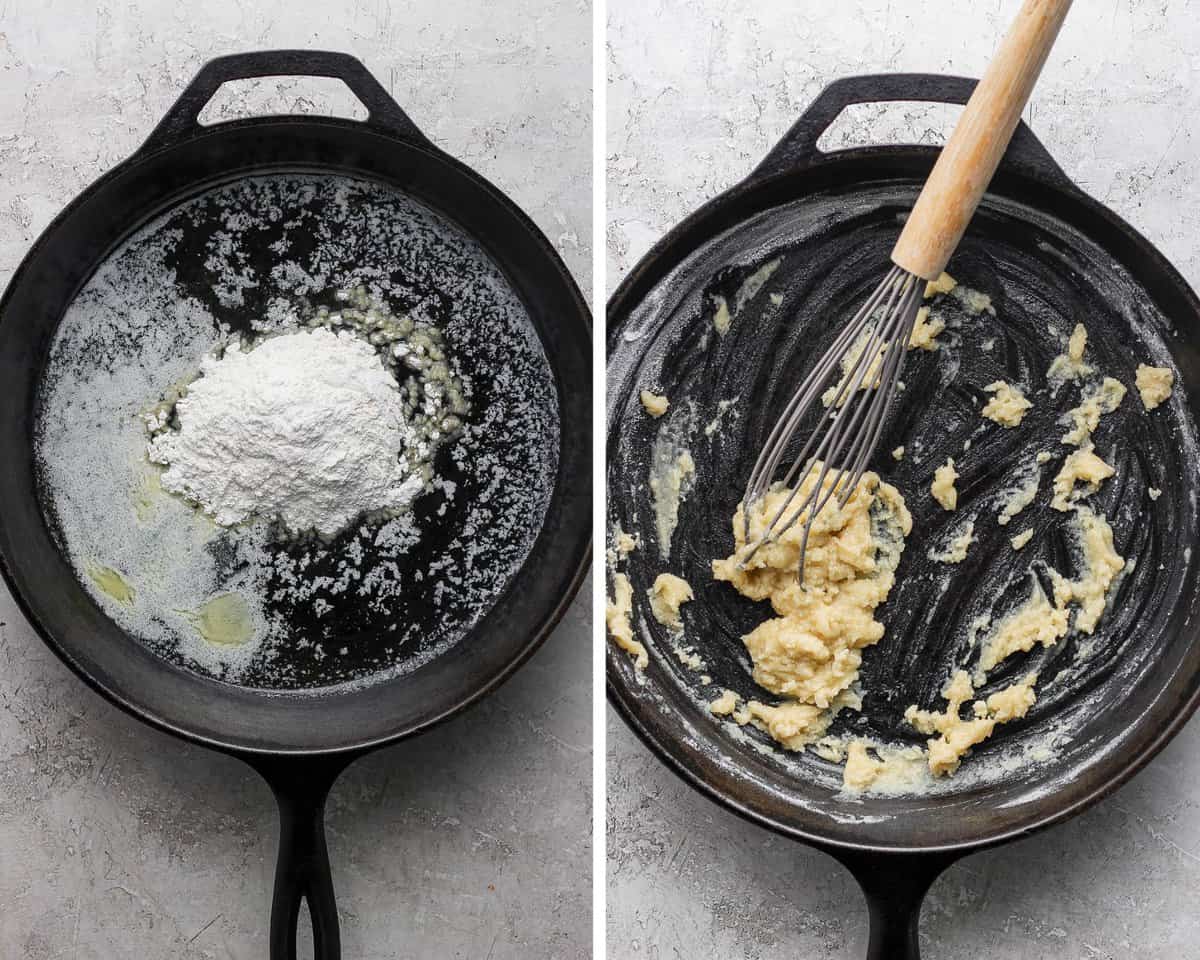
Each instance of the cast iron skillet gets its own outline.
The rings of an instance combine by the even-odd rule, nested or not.
[[[645,744],[693,786],[750,820],[820,848],[849,867],[864,890],[871,915],[870,958],[917,957],[919,904],[936,876],[958,857],[1064,820],[1113,791],[1151,758],[1193,713],[1200,695],[1200,645],[1196,645],[1196,411],[1200,395],[1200,303],[1179,274],[1138,233],[1076,188],[1022,124],[949,272],[992,296],[999,316],[973,316],[948,298],[951,323],[938,354],[910,355],[901,394],[872,467],[902,490],[915,519],[891,597],[878,613],[888,633],[863,656],[863,711],[839,714],[832,732],[921,743],[902,717],[907,703],[941,709],[940,690],[954,667],[971,665],[970,623],[981,614],[1000,613],[1029,595],[1031,574],[1078,569],[1065,516],[1048,508],[1046,489],[1063,456],[1061,413],[1077,402],[1078,385],[1053,393],[1045,371],[1075,321],[1089,327],[1091,362],[1131,387],[1137,363],[1174,364],[1178,379],[1171,403],[1148,416],[1134,390],[1094,437],[1118,473],[1089,503],[1111,519],[1117,550],[1132,563],[1094,637],[1070,636],[1056,646],[1011,659],[990,679],[984,694],[1036,669],[1039,701],[1023,722],[1005,725],[969,757],[957,776],[926,796],[847,796],[837,766],[810,754],[785,754],[756,730],[714,720],[705,706],[725,686],[746,698],[775,699],[755,685],[740,637],[769,614],[712,579],[708,562],[731,552],[730,520],[758,449],[796,383],[874,283],[937,151],[923,146],[886,146],[822,153],[816,140],[848,104],[887,101],[967,102],[974,81],[923,74],[848,78],[831,84],[750,176],[678,225],[634,268],[608,303],[608,522],[641,535],[641,546],[620,564],[633,582],[636,622],[652,653],[644,676],[636,675],[629,658],[610,644],[607,669],[609,698]],[[669,559],[662,558],[645,481],[663,436],[685,437],[696,464],[696,485],[682,505]],[[664,569],[687,578],[697,598],[683,607],[686,640],[705,666],[690,670],[671,652],[672,639],[646,610],[645,591]],[[995,521],[997,499],[1011,467],[1050,450],[1038,502],[1005,528]],[[1019,430],[1004,430],[979,417],[984,385],[1001,378],[1029,383],[1035,407]],[[962,502],[954,515],[941,510],[928,494],[932,472],[948,455],[956,458]],[[968,517],[975,519],[977,541],[962,564],[952,568],[927,556]],[[640,388],[660,389],[673,403],[665,418],[651,421],[637,403]],[[722,339],[711,331],[717,296],[735,307],[732,328]],[[1036,537],[1021,553],[1007,539],[1029,526]],[[766,284],[746,283],[778,260]],[[889,452],[902,443],[909,451],[898,463]]]
[[[208,62],[137,153],[94,184],[53,221],[25,258],[0,304],[0,374],[8,400],[0,410],[0,554],[5,578],[23,612],[43,640],[80,676],[111,702],[163,730],[243,759],[268,780],[279,804],[281,833],[270,933],[271,957],[294,957],[300,901],[309,901],[317,957],[333,960],[341,954],[338,922],[322,821],[327,790],[346,765],[367,751],[426,730],[493,690],[536,650],[563,613],[585,572],[590,552],[589,317],[581,295],[549,243],[522,211],[483,178],[433,146],[357,60],[344,54],[280,50],[231,56]],[[42,368],[62,313],[105,256],[148,219],[217,183],[280,169],[351,176],[382,183],[444,215],[483,247],[526,307],[554,374],[561,428],[558,472],[543,524],[525,561],[488,612],[462,640],[415,671],[363,685],[314,685],[304,690],[267,690],[215,680],[158,657],[108,619],[81,586],[55,544],[39,499],[32,434]],[[370,112],[365,122],[309,117],[264,117],[201,128],[196,117],[222,83],[241,78],[288,75],[333,77],[342,80]]]

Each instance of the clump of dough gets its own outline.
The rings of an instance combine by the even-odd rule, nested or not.
[[[1040,455],[1036,463],[1025,475],[1024,482],[1010,490],[1008,497],[1001,507],[1001,511],[997,516],[998,525],[1005,526],[1017,515],[1034,502],[1040,485],[1040,473],[1037,467],[1041,462]]]
[[[904,458],[905,452],[905,447],[902,445],[892,450],[892,458],[898,462]]]
[[[613,596],[608,600],[606,608],[606,625],[610,635],[618,647],[630,654],[634,659],[635,670],[642,671],[648,664],[648,656],[645,646],[634,638],[631,620],[632,608],[632,587],[628,578],[624,573],[616,573],[613,577]]]
[[[624,559],[640,545],[640,539],[639,535],[626,532],[617,525],[613,529],[613,540],[616,551],[620,558]]]
[[[913,705],[906,710],[905,719],[924,735],[939,735],[927,741],[929,770],[935,776],[952,774],[959,767],[963,755],[971,748],[991,736],[996,725],[1023,717],[1037,700],[1033,688],[1038,675],[1030,673],[1019,682],[993,694],[985,700],[976,700],[972,706],[973,717],[966,719],[961,718],[961,708],[974,694],[974,687],[967,671],[958,670],[942,694],[948,705],[943,713],[921,710]]]
[[[833,756],[842,743],[836,741],[829,744],[830,749],[821,754],[831,759],[844,760],[843,787],[850,792],[861,792],[869,789],[878,794],[910,792],[921,784],[928,775],[925,750],[914,746],[891,746],[857,738],[843,748],[840,756]]]
[[[983,388],[992,395],[981,411],[981,415],[1005,427],[1012,428],[1019,426],[1025,415],[1032,405],[1019,388],[1002,381],[996,381]]]
[[[1036,579],[1029,599],[1003,619],[984,643],[976,677],[981,682],[985,674],[1016,652],[1029,652],[1036,644],[1048,648],[1065,636],[1070,628],[1069,603],[1079,604],[1074,628],[1088,635],[1093,633],[1104,611],[1110,589],[1125,566],[1125,561],[1115,550],[1111,528],[1105,518],[1084,507],[1078,507],[1075,514],[1074,531],[1083,569],[1078,579],[1070,580],[1051,570],[1054,596],[1052,604]]]
[[[719,697],[709,703],[708,709],[713,715],[720,716],[728,716],[734,713],[737,708],[739,700],[738,695],[733,691],[729,689],[724,689]]]
[[[948,459],[944,465],[936,469],[933,481],[931,485],[931,493],[935,500],[947,511],[953,511],[957,508],[958,493],[954,485],[959,475],[956,470],[953,459]]]
[[[1122,383],[1111,377],[1105,377],[1099,387],[1088,390],[1078,406],[1069,411],[1067,415],[1073,425],[1072,429],[1061,439],[1064,444],[1084,447],[1090,444],[1091,436],[1098,426],[1101,416],[1114,412],[1123,400],[1127,390]]]
[[[1069,629],[1069,612],[1064,608],[1053,606],[1040,585],[1035,579],[1032,595],[1028,600],[1003,619],[985,642],[976,677],[981,683],[985,674],[1014,653],[1027,652],[1039,644],[1045,647],[1054,645]]]
[[[1074,502],[1098,491],[1102,483],[1115,473],[1115,469],[1097,455],[1090,445],[1072,452],[1065,460],[1063,465],[1053,481],[1054,494],[1051,503],[1052,507],[1061,512],[1070,510]],[[1075,486],[1082,482],[1085,486],[1083,491],[1077,491]]]
[[[1083,360],[1088,336],[1085,326],[1077,323],[1068,341],[1067,351],[1054,359],[1048,371],[1048,378],[1053,381],[1063,381],[1069,379],[1077,379],[1092,373],[1092,367]]]
[[[626,533],[621,527],[619,523],[614,523],[611,529],[611,537],[609,545],[606,550],[606,558],[609,568],[615,570],[618,564],[640,545],[640,537],[635,534]]]
[[[763,730],[788,750],[799,751],[824,734],[832,720],[833,711],[821,708],[811,704],[789,701],[776,705],[769,705],[753,700],[746,703],[750,721]]]
[[[1020,550],[1029,543],[1033,535],[1033,530],[1030,528],[1010,538],[1010,544],[1014,550]]]
[[[1110,377],[1105,377],[1100,385],[1087,391],[1078,406],[1069,411],[1068,416],[1074,427],[1062,437],[1062,443],[1080,448],[1068,455],[1054,481],[1054,495],[1050,505],[1057,510],[1066,512],[1077,499],[1096,493],[1103,482],[1114,474],[1114,469],[1096,454],[1092,441],[1092,434],[1099,424],[1101,416],[1115,411],[1123,400],[1127,390],[1120,382]],[[1075,489],[1078,482],[1086,485],[1082,492]]]
[[[1136,384],[1146,411],[1151,411],[1169,398],[1173,390],[1174,378],[1173,372],[1170,368],[1149,366],[1144,364],[1139,364],[1136,373]]]
[[[656,419],[664,415],[667,411],[670,404],[668,398],[665,396],[653,393],[652,391],[643,389],[640,393],[640,402],[648,415]]]
[[[647,591],[650,601],[651,611],[658,622],[673,630],[681,630],[683,626],[680,614],[681,605],[693,599],[693,591],[687,581],[673,574],[664,573],[658,575],[652,587]]]
[[[842,357],[840,378],[821,395],[822,404],[827,408],[836,404],[840,409],[848,402],[855,391],[846,389],[851,382],[857,383],[856,391],[863,391],[877,388],[881,381],[882,364],[885,352],[881,343],[877,354],[866,365],[865,371],[859,368],[861,358],[875,338],[875,330],[873,326],[867,326]]]
[[[1061,609],[1071,602],[1080,604],[1074,625],[1076,630],[1089,635],[1093,633],[1105,609],[1110,588],[1125,566],[1125,560],[1115,550],[1112,529],[1104,518],[1087,509],[1081,509],[1076,513],[1075,535],[1084,560],[1084,572],[1077,580],[1070,580],[1052,570],[1055,604]]]
[[[707,669],[707,665],[694,648],[682,646],[673,646],[673,651],[679,662],[690,670],[698,673]],[[682,626],[682,622],[677,634],[681,636]]]
[[[934,351],[940,349],[936,337],[945,330],[945,321],[939,316],[930,317],[930,307],[924,306],[918,309],[909,341],[909,349],[923,349],[927,351]]]
[[[953,294],[970,314],[978,314],[986,312],[994,316],[996,312],[992,304],[990,296],[980,291],[959,285],[953,290]]]
[[[950,564],[956,564],[961,562],[966,558],[970,545],[975,542],[974,531],[974,521],[969,521],[963,525],[942,551],[929,550],[929,559],[939,562]]]
[[[868,754],[866,741],[860,740],[853,740],[847,749],[843,774],[843,783],[848,789],[862,791],[872,786],[884,768],[884,762]]]
[[[719,335],[724,336],[730,328],[732,316],[727,302],[723,296],[717,296],[713,298],[716,305],[713,323],[715,329]]]
[[[756,543],[791,491],[778,484],[750,508],[750,540],[745,537],[743,506],[732,520],[735,548],[730,558],[713,560],[713,578],[731,583],[744,597],[770,601],[777,616],[764,622],[742,638],[754,664],[753,677],[759,685],[787,700],[774,706],[749,702],[752,720],[788,749],[799,749],[823,735],[835,710],[848,704],[849,687],[858,679],[862,649],[877,642],[885,632],[873,612],[887,598],[912,520],[899,491],[866,472],[842,508],[832,499],[814,519],[805,556],[804,586],[797,577],[804,522],[795,523],[748,558],[747,542]],[[818,471],[809,471],[794,502],[802,502],[817,483]]]
[[[942,272],[936,280],[928,281],[923,295],[925,299],[929,299],[933,297],[937,294],[943,294],[952,292],[956,288],[957,283],[949,274]]]

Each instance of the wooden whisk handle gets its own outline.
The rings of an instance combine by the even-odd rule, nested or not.
[[[939,276],[957,246],[1004,153],[1071,4],[1071,0],[1027,0],[972,95],[923,188],[891,255],[894,263],[916,275],[930,280]]]

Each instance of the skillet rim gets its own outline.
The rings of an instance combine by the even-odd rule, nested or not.
[[[576,451],[573,478],[587,489],[569,488],[561,455],[566,444],[560,444],[560,465],[550,505],[561,498],[562,551],[570,562],[560,564],[556,602],[544,609],[526,638],[501,665],[447,705],[419,719],[401,724],[385,734],[365,738],[341,737],[337,743],[317,746],[262,745],[227,736],[202,733],[102,681],[50,632],[18,585],[16,569],[21,561],[6,549],[5,510],[0,508],[0,573],[14,602],[35,634],[79,678],[111,704],[151,726],[199,745],[243,757],[357,755],[426,731],[470,707],[509,679],[538,649],[563,618],[590,570],[592,552],[590,443]],[[573,308],[570,324],[562,322],[563,332],[581,333],[588,346],[592,341],[592,315],[573,277],[541,229],[514,201],[478,172],[425,140],[408,139],[379,123],[334,117],[303,115],[265,115],[218,123],[176,142],[158,145],[153,134],[143,145],[80,191],[46,226],[22,258],[0,298],[0,325],[5,321],[11,301],[52,238],[81,207],[118,179],[169,153],[215,139],[227,139],[272,128],[298,138],[336,131],[384,139],[396,151],[417,154],[421,163],[439,165],[449,175],[468,181],[496,201],[508,219],[507,232],[521,231],[536,246],[546,268],[555,275]],[[283,701],[354,696],[355,688],[264,691],[228,684],[161,660],[166,669],[188,673],[220,698],[221,690],[232,688]],[[376,172],[349,166],[298,161],[291,166],[332,175],[367,177],[415,198],[477,241],[474,232],[429,200]],[[454,646],[486,636],[489,618],[498,604],[510,598],[547,528],[544,522],[525,560],[475,625]],[[227,183],[277,170],[278,164],[262,164],[239,169],[235,159],[232,175],[195,181],[159,206],[158,213],[216,182]],[[126,238],[149,218],[139,213],[121,233]],[[553,364],[561,411],[566,404],[566,390]],[[103,260],[103,256],[88,266],[88,277]],[[395,677],[367,687],[381,689]],[[591,377],[590,352],[583,366]]]
[[[688,763],[678,737],[658,737],[646,718],[657,712],[634,694],[631,669],[605,634],[606,699],[649,751],[693,788],[741,818],[834,855],[940,856],[950,859],[1028,836],[1073,817],[1115,792],[1139,772],[1168,744],[1200,707],[1200,667],[1191,675],[1189,692],[1157,728],[1148,728],[1139,751],[1122,753],[1123,762],[1107,761],[1111,768],[1094,787],[1067,803],[1061,803],[1062,789],[1048,793],[1037,802],[1038,812],[1026,822],[952,842],[883,844],[837,838],[787,822],[708,781]],[[660,238],[626,274],[606,304],[606,366],[617,346],[625,322],[647,292],[703,244],[739,223],[785,202],[801,201],[821,191],[820,178],[845,169],[889,167],[893,179],[920,168],[926,176],[940,152],[938,147],[914,144],[886,144],[817,152],[812,158],[782,172],[754,172],[697,208]],[[987,193],[1029,206],[1029,201],[1014,195],[1021,189],[1057,194],[1065,204],[1077,204],[1075,212],[1094,219],[1145,259],[1134,277],[1151,270],[1184,301],[1192,313],[1200,317],[1200,299],[1176,268],[1140,232],[1073,183],[1047,156],[1044,170],[1028,162],[1017,165],[1004,159]],[[608,407],[606,379],[605,447],[617,413]],[[1076,216],[1066,221],[1095,242],[1094,230],[1083,227]],[[1182,663],[1164,683],[1164,691],[1177,681]],[[714,739],[702,730],[701,737],[710,744]],[[1112,243],[1099,243],[1111,255]],[[1162,690],[1150,706],[1161,702]],[[604,490],[607,520],[608,488]]]

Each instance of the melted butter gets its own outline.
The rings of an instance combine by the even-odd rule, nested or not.
[[[210,598],[194,613],[185,614],[208,643],[224,646],[239,646],[251,640],[254,633],[254,625],[248,604],[238,593],[223,593]]]
[[[164,494],[161,484],[161,468],[148,464],[139,478],[133,497],[133,503],[136,517],[140,521],[148,521],[155,511],[156,501]]]
[[[132,605],[135,595],[134,589],[119,572],[112,568],[98,564],[88,565],[87,574],[101,591],[118,602],[128,605]]]
[[[152,432],[166,427],[172,416],[177,402],[187,394],[189,386],[195,378],[195,373],[176,381],[167,386],[160,394],[160,398],[157,402],[142,409],[140,415],[147,428]]]

